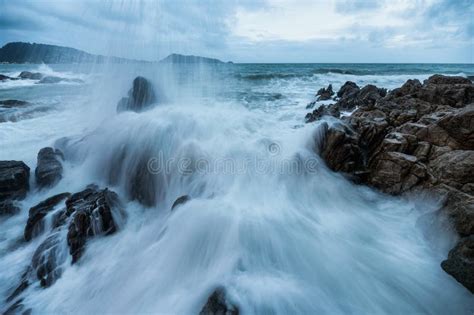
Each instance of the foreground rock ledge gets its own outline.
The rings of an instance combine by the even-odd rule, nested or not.
[[[307,122],[315,121],[326,115],[340,118],[340,110],[355,110],[350,116],[341,118],[340,124],[320,124],[316,139],[316,149],[330,169],[343,173],[356,182],[366,184],[389,194],[397,195],[417,191],[429,191],[445,201],[438,213],[448,216],[461,239],[458,244],[449,254],[448,258],[443,264],[443,269],[474,293],[474,255],[472,251],[474,230],[474,84],[467,78],[435,75],[421,83],[417,80],[409,80],[402,86],[389,92],[371,85],[360,88],[353,82],[346,82],[337,93],[338,100],[335,104],[318,108],[306,116]]]

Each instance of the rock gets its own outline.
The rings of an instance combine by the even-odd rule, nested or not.
[[[171,208],[171,210],[173,210],[180,205],[184,204],[190,200],[191,198],[191,197],[187,195],[183,195],[183,196],[178,197],[174,202]]]
[[[10,99],[8,100],[4,100],[0,101],[0,107],[7,108],[21,107],[29,104],[28,102],[19,100]]]
[[[12,79],[11,78],[7,76],[0,74],[0,81],[4,81]]]
[[[201,310],[199,314],[202,315],[239,315],[239,308],[236,306],[230,303],[226,300],[226,293],[224,288],[221,287],[216,289],[208,299],[206,303]]]
[[[454,150],[446,152],[435,159],[429,162],[430,169],[433,176],[437,178],[437,182],[447,184],[452,187],[459,189],[461,189],[465,184],[472,183],[474,179],[474,150]]]
[[[354,82],[348,81],[343,85],[337,93],[337,95],[339,98],[338,102],[336,103],[340,109],[346,110],[350,110],[354,109],[357,105],[357,97],[359,93],[360,89]]]
[[[422,87],[422,85],[420,81],[416,79],[412,80],[413,79],[409,79],[407,82],[402,85],[402,87],[393,90],[388,94],[391,96],[395,97],[399,97],[407,95],[412,95],[417,93]]]
[[[72,195],[67,199],[66,204],[67,207],[65,215],[72,218],[68,227],[67,241],[72,259],[72,263],[75,263],[83,254],[87,240],[92,237],[99,235],[109,235],[115,233],[117,229],[117,224],[114,220],[113,211],[118,216],[123,216],[122,206],[116,193],[107,189],[99,190],[96,186],[92,186],[82,191]]]
[[[150,108],[152,104],[156,102],[157,100],[152,84],[145,78],[139,76],[134,79],[132,88],[128,93],[128,97],[122,98],[119,102],[117,106],[117,112],[126,111],[130,110],[131,111],[139,112]]]
[[[305,118],[306,123],[309,123],[320,119],[324,116],[330,116],[338,118],[340,117],[340,112],[338,108],[338,107],[333,104],[334,105],[322,105],[320,106],[311,113],[308,113]]]
[[[351,81],[348,81],[344,83],[344,84],[337,93],[337,97],[341,98],[346,97],[353,95],[354,95],[359,92],[360,88],[357,85],[357,84]]]
[[[61,276],[62,272],[61,265],[67,260],[67,252],[60,236],[60,232],[55,232],[43,241],[36,250],[33,256],[31,264],[32,270],[35,274],[37,279],[40,281],[40,285],[45,288],[50,286]]]
[[[35,80],[39,80],[43,78],[43,74],[39,73],[34,73],[27,71],[22,71],[18,77],[19,78],[24,79]]]
[[[28,166],[24,163],[20,161],[0,161],[0,201],[4,201],[10,199],[16,199],[20,200],[25,197],[29,188],[29,178],[30,170]]]
[[[449,274],[474,294],[474,236],[470,236],[460,240],[458,244],[448,253],[448,258],[441,263],[441,267]]]
[[[24,233],[24,237],[26,241],[30,241],[34,237],[43,231],[44,225],[43,218],[50,212],[59,204],[71,195],[70,193],[63,193],[51,197],[41,202],[33,207],[29,211],[29,215],[25,229]]]
[[[16,214],[20,212],[20,208],[17,206],[15,204],[13,200],[3,200],[5,201],[0,201],[0,216],[5,216],[12,215]]]
[[[471,104],[461,109],[452,114],[446,116],[438,121],[437,125],[445,131],[447,135],[453,139],[458,143],[458,148],[470,150],[474,150],[474,104]]]
[[[445,200],[443,206],[440,210],[441,213],[450,220],[456,232],[462,237],[474,235],[474,198],[471,194],[464,193],[445,184],[441,184],[433,189],[434,192],[441,196],[445,196]]]
[[[37,83],[40,84],[53,84],[58,83],[62,81],[67,81],[64,79],[59,77],[53,76],[47,76],[43,78]]]
[[[459,76],[448,76],[436,74],[429,77],[426,81],[425,79],[425,84],[451,84],[449,85],[458,84],[465,84],[469,85],[473,83],[467,78]]]
[[[327,88],[322,88],[317,92],[316,96],[318,96],[317,100],[319,101],[323,100],[327,100],[331,99],[334,94],[335,94],[332,88],[332,86],[330,83]]]
[[[342,124],[338,124],[330,127],[325,123],[320,126],[323,138],[319,146],[319,151],[321,156],[326,162],[328,167],[333,170],[348,173],[354,173],[363,170],[364,168],[363,154],[358,144],[358,136],[351,130]]]
[[[51,187],[61,180],[62,176],[63,168],[61,162],[63,158],[62,152],[57,149],[56,150],[50,147],[46,147],[41,149],[38,154],[37,159],[37,166],[35,172],[35,176],[38,187],[42,188],[47,187]]]

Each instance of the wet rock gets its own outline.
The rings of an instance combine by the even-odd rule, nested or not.
[[[339,107],[341,109],[346,110],[350,110],[354,109],[357,105],[357,95],[359,94],[360,88],[354,82],[348,81],[343,85],[337,93],[337,95],[339,98],[338,102],[336,103]]]
[[[43,74],[39,73],[38,72],[34,73],[27,71],[23,71],[19,74],[18,78],[23,79],[36,80],[40,80],[43,78]]]
[[[0,74],[0,81],[4,81],[12,79],[8,76],[7,76]]]
[[[115,233],[118,227],[114,220],[113,211],[118,217],[124,214],[117,194],[107,189],[100,190],[96,187],[91,186],[83,191],[70,196],[66,202],[66,210],[65,215],[71,218],[68,228],[67,241],[72,259],[74,264],[83,254],[87,240],[98,235],[109,235]]]
[[[202,315],[239,315],[239,308],[232,304],[227,301],[226,297],[226,293],[224,288],[217,288],[208,299],[206,303],[201,310],[199,314]]]
[[[474,150],[454,150],[445,153],[433,160],[429,162],[430,169],[433,176],[437,178],[437,182],[447,184],[455,188],[460,189],[466,184],[472,183],[474,179]]]
[[[338,118],[340,117],[340,112],[337,106],[333,105],[321,105],[311,113],[308,113],[305,118],[306,123],[308,123],[316,121],[320,119],[324,116],[330,116]]]
[[[327,100],[331,99],[334,94],[335,94],[332,88],[332,86],[330,83],[327,88],[322,88],[319,90],[318,91],[316,95],[318,97],[317,100],[319,101],[323,100]]]
[[[470,236],[460,240],[458,244],[450,251],[446,260],[441,263],[441,267],[449,274],[474,294],[474,236]]]
[[[62,152],[57,149],[54,149],[50,147],[46,147],[41,149],[38,154],[37,159],[37,166],[35,172],[35,176],[38,187],[42,188],[47,187],[51,187],[61,180],[62,176],[63,168],[61,162],[63,158]]]
[[[29,178],[30,170],[28,166],[24,163],[20,161],[0,161],[0,201],[3,201],[11,199],[13,200],[18,199],[18,200],[23,199],[26,195],[29,188]]]
[[[458,84],[465,84],[469,85],[472,83],[470,79],[464,77],[458,76],[448,76],[436,74],[428,78],[425,82],[425,83],[432,84],[451,84],[449,85]]]
[[[139,112],[150,108],[152,104],[156,102],[157,100],[152,84],[145,78],[139,76],[134,79],[132,88],[128,93],[128,97],[122,98],[119,102],[117,106],[117,112],[126,111],[132,111]]]
[[[20,212],[20,208],[17,206],[13,200],[3,200],[5,201],[0,201],[0,216],[5,216],[12,215],[16,214]]]
[[[28,102],[19,100],[10,99],[8,100],[1,100],[0,103],[0,107],[5,108],[10,108],[21,107],[25,106],[29,104]]]
[[[320,128],[323,136],[319,149],[321,157],[325,160],[329,168],[335,171],[339,171],[347,173],[354,173],[364,169],[363,164],[364,164],[362,151],[358,144],[358,138],[356,134],[346,126],[342,124],[340,124],[329,127],[325,122]]]
[[[32,271],[40,282],[40,285],[45,288],[50,286],[61,276],[62,272],[61,265],[67,260],[67,253],[65,245],[62,240],[60,232],[55,232],[49,236],[46,240],[42,242],[36,250],[33,256],[31,265]]]
[[[44,225],[43,218],[49,213],[59,204],[64,201],[72,194],[68,193],[63,193],[51,197],[41,202],[33,207],[29,211],[29,215],[25,229],[24,233],[24,237],[26,241],[30,241],[34,237],[43,231]]]
[[[463,237],[471,235],[474,235],[474,198],[472,194],[465,193],[445,184],[441,184],[441,185],[434,187],[433,190],[438,196],[444,196],[445,200],[440,211],[444,216],[448,218],[457,233]]]
[[[191,197],[187,195],[183,195],[183,196],[178,197],[174,202],[171,208],[171,210],[173,210],[177,207],[181,205],[186,203],[187,202],[191,199]]]

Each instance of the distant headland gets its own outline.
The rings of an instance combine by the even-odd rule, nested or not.
[[[12,42],[4,45],[0,50],[0,63],[7,63],[60,64],[83,63],[152,63],[156,62],[180,64],[196,64],[200,63],[209,64],[225,64],[225,62],[217,59],[198,56],[175,54],[171,54],[165,58],[159,61],[148,61],[90,54],[84,51],[69,47],[44,44],[19,42]]]

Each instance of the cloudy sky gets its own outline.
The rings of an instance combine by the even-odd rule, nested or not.
[[[147,60],[157,60],[172,52],[210,56],[238,62],[441,62],[474,63],[474,0],[245,0],[134,0],[0,0],[0,45],[13,41],[37,42],[69,46],[95,53]]]

